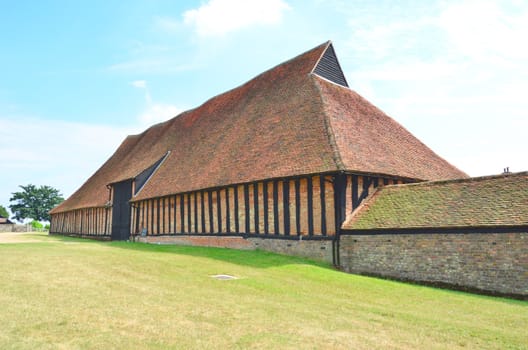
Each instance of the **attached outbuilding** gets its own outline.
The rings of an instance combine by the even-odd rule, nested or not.
[[[378,189],[349,216],[343,226],[340,237],[340,266],[349,272],[421,282],[498,294],[528,297],[528,172],[466,179],[385,186]]]

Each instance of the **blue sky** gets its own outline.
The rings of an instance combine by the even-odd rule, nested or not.
[[[68,196],[102,165],[127,135],[140,132],[150,125],[170,118],[250,79],[256,75],[329,39],[333,42],[350,87],[395,119],[441,156],[472,176],[498,174],[506,167],[515,172],[528,170],[528,99],[525,95],[528,91],[528,1],[395,1],[245,0],[173,1],[156,0],[16,1],[0,0],[0,177],[0,205],[8,206],[11,194],[20,184],[52,185]]]

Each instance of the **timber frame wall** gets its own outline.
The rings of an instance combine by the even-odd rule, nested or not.
[[[403,179],[385,178],[347,174],[342,173],[302,176],[283,179],[275,179],[202,190],[132,202],[131,232],[138,234],[144,232],[148,236],[171,235],[194,235],[198,234],[217,235],[239,235],[275,238],[302,237],[317,239],[331,238],[338,232],[347,212],[355,208],[373,189],[381,184],[390,184],[403,183]]]
[[[111,232],[112,214],[112,207],[93,207],[91,208],[85,208],[53,214],[50,226],[50,233],[56,233],[69,235],[92,236],[95,238],[101,237],[110,236]]]
[[[399,178],[347,173],[329,173],[269,180],[212,188],[131,202],[131,223],[130,232],[150,236],[183,235],[209,235],[296,239],[335,239],[347,214],[357,207],[375,188],[382,185],[407,183],[413,180]],[[100,207],[98,208],[84,208],[52,215],[51,233],[77,235],[97,238],[103,236],[107,238],[111,237],[112,217],[112,208]]]

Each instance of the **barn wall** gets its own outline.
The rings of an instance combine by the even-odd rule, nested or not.
[[[348,272],[380,276],[403,280],[430,283],[462,289],[476,290],[491,293],[518,296],[528,299],[528,227],[522,232],[509,231],[505,228],[503,233],[480,232],[473,229],[461,230],[457,233],[415,233],[411,234],[391,233],[380,231],[376,234],[349,234],[340,236],[340,257],[341,267]]]
[[[131,231],[137,233],[144,232],[148,235],[187,234],[237,234],[317,237],[334,236],[336,232],[334,188],[333,183],[334,179],[333,175],[323,175],[288,179],[272,180],[193,192],[135,202],[133,207]]]
[[[91,208],[86,208],[53,214],[51,216],[50,233],[55,234],[75,235],[105,239],[110,237],[112,220],[112,208],[104,207],[95,207]]]
[[[355,209],[378,185],[403,183],[403,180],[352,174],[325,174],[282,179],[276,179],[184,193],[132,202],[130,232],[137,236],[143,234],[142,241],[184,244],[215,245],[237,248],[243,246],[249,249],[261,249],[327,261],[336,257],[334,242],[346,213]],[[79,209],[52,215],[50,233],[110,239],[112,227],[112,207],[96,207]],[[242,245],[238,244],[241,239],[245,241]]]
[[[284,179],[278,179],[185,193],[134,202],[132,208],[131,232],[143,236],[139,239],[143,242],[217,246],[250,249],[260,249],[332,262],[335,238],[346,212],[354,208],[378,186],[384,184],[402,183],[402,180],[397,180],[350,174],[328,174]],[[342,203],[343,209],[335,204]],[[338,214],[342,209],[343,215]]]
[[[179,194],[134,202],[132,206],[131,231],[137,234],[145,231],[147,235],[188,234],[226,234],[235,233],[239,234],[312,237],[325,236],[334,236],[340,223],[336,222],[335,207],[336,191],[344,191],[346,210],[351,211],[379,185],[401,183],[404,181],[366,176],[346,175],[345,186],[341,189],[335,190],[335,175],[318,175],[286,179],[272,180]]]

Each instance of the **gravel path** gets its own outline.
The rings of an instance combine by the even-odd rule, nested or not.
[[[0,232],[0,244],[13,243],[18,243],[37,242],[41,242],[30,235],[34,234],[33,233],[29,232]]]

